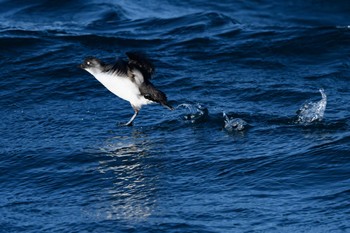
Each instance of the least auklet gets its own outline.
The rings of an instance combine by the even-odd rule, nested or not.
[[[87,71],[91,74],[110,91],[114,94],[123,99],[130,102],[131,105],[135,112],[129,121],[124,125],[128,126],[132,125],[142,106],[152,103],[158,103],[171,110],[175,109],[170,105],[168,104],[166,95],[161,91],[155,88],[155,87],[150,81],[155,69],[152,63],[144,56],[140,54],[132,52],[126,53],[129,61],[122,60],[118,60],[115,65],[106,64],[97,58],[91,57],[86,58],[80,66],[83,69]]]

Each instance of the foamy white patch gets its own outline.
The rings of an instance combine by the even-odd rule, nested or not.
[[[239,118],[232,118],[228,117],[226,113],[224,112],[223,111],[224,123],[225,123],[224,128],[228,131],[230,132],[235,131],[240,131],[244,130],[246,125],[247,125],[247,122]]]
[[[316,102],[310,102],[306,103],[299,109],[298,114],[298,122],[304,124],[311,123],[317,121],[321,121],[323,118],[327,103],[327,97],[324,91],[325,90],[321,88],[319,91],[320,91],[322,98],[320,101]]]
[[[196,123],[206,119],[207,118],[209,114],[208,109],[199,104],[188,104],[184,103],[177,106],[176,109],[183,107],[185,108],[190,112],[186,114],[183,117],[184,120],[191,123]]]

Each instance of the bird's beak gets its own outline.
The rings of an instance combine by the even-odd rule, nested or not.
[[[77,68],[86,69],[86,67],[84,63],[77,66],[79,67]]]

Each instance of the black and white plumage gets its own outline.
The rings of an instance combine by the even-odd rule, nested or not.
[[[122,60],[118,60],[115,65],[109,65],[104,63],[98,59],[93,57],[89,57],[85,59],[83,64],[80,65],[81,68],[87,71],[91,74],[110,91],[122,99],[129,101],[135,112],[129,121],[125,125],[130,126],[132,125],[142,106],[153,103],[158,103],[171,110],[174,108],[168,104],[166,95],[161,91],[154,87],[150,80],[155,70],[153,64],[146,58],[140,54],[128,52],[126,54],[128,58],[128,61]]]

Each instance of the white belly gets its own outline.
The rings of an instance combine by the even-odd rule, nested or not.
[[[125,100],[130,102],[133,106],[140,108],[143,104],[144,105],[151,103],[152,101],[145,99],[141,94],[137,85],[127,78],[103,73],[99,74],[94,77],[100,82],[110,91],[119,97]]]

